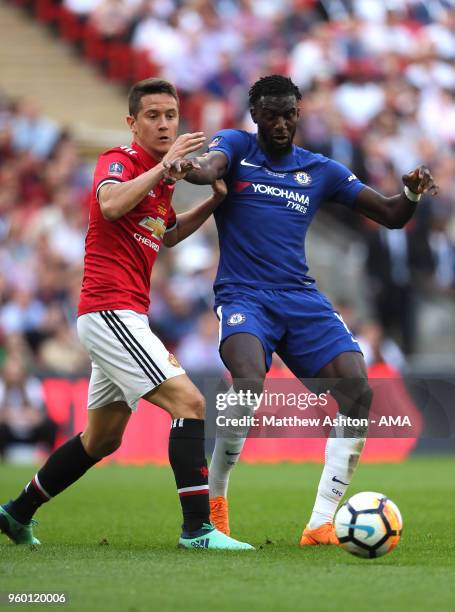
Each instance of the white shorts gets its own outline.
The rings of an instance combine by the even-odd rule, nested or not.
[[[89,354],[92,362],[92,370],[88,393],[88,409],[95,409],[115,401],[125,401],[132,411],[136,410],[139,399],[166,380],[185,373],[175,358],[152,331],[149,326],[148,317],[130,310],[105,310],[81,315],[76,322],[79,339]]]

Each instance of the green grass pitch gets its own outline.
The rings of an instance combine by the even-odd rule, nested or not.
[[[0,542],[0,592],[66,592],[70,601],[63,609],[83,610],[130,611],[272,610],[341,611],[442,611],[455,609],[455,458],[414,458],[401,465],[360,465],[349,491],[375,490],[385,493],[399,505],[404,519],[404,532],[400,546],[387,556],[373,561],[358,559],[335,547],[298,548],[297,541],[310,511],[321,468],[317,465],[239,465],[231,478],[231,526],[233,535],[255,544],[257,551],[249,553],[228,553],[176,549],[180,520],[172,473],[167,467],[123,467],[113,465],[92,470],[74,487],[40,510],[36,533],[44,545],[36,550],[14,546],[2,535]],[[0,470],[0,493],[2,501],[14,495],[33,472],[25,468],[2,466]],[[15,603],[11,608],[24,608]]]

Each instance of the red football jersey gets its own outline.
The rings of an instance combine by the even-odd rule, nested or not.
[[[160,181],[138,205],[116,221],[108,221],[103,217],[97,197],[100,187],[105,184],[129,181],[155,166],[158,162],[135,142],[129,147],[116,147],[105,152],[99,158],[96,166],[90,204],[89,226],[85,244],[84,273],[78,311],[78,315],[101,310],[128,309],[147,314],[150,301],[150,278],[153,265],[158,253],[164,233],[173,229],[176,224],[176,215],[171,203],[174,186]]]

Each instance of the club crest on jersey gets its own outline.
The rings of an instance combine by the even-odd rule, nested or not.
[[[176,357],[171,353],[169,353],[168,358],[169,362],[175,367],[179,368],[180,366],[180,365]]]
[[[244,323],[246,319],[245,315],[241,313],[234,313],[228,318],[227,323],[227,324],[231,326],[235,326]]]
[[[161,239],[164,235],[166,229],[166,225],[163,218],[159,217],[155,218],[149,216],[143,218],[139,223],[139,225],[149,230],[154,238]]]
[[[215,137],[208,146],[209,149],[214,147],[218,145],[220,143],[221,139],[221,137]]]
[[[302,185],[307,185],[311,184],[312,180],[311,176],[307,173],[302,171],[294,174],[294,178],[298,184]]]
[[[157,211],[159,215],[163,217],[166,215],[167,209],[166,205],[163,203],[159,203],[157,207]]]
[[[119,162],[114,162],[109,165],[109,171],[108,169],[109,174],[119,176],[123,175],[124,165]]]

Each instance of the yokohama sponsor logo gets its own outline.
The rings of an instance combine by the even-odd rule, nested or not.
[[[309,204],[309,199],[307,195],[301,194],[297,192],[269,185],[252,183],[252,185],[255,193],[259,193],[264,195],[273,196],[281,198],[288,200],[292,200],[299,203],[305,204]]]

